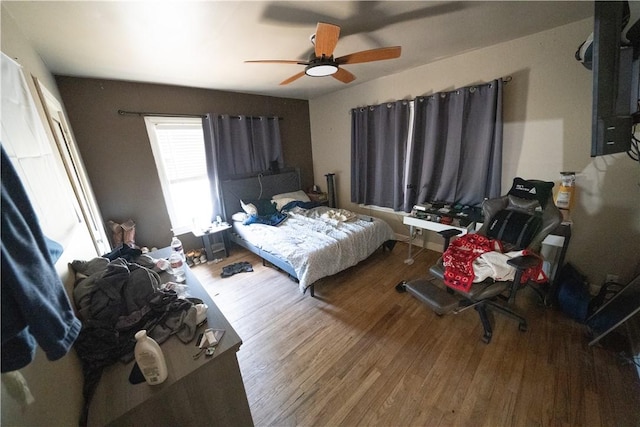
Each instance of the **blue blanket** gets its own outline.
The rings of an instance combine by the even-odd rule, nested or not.
[[[283,222],[287,217],[286,213],[279,212],[273,213],[275,214],[261,216],[257,215],[250,215],[243,223],[244,225],[248,225],[256,223],[261,224],[276,226]]]

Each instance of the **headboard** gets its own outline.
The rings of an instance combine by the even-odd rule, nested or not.
[[[227,222],[234,213],[242,211],[240,200],[270,199],[274,195],[287,192],[296,191],[301,189],[301,185],[299,169],[289,171],[285,171],[277,174],[259,175],[226,180],[221,182],[222,194],[222,200],[224,207],[224,212]]]

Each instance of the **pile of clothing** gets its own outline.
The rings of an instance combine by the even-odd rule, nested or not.
[[[88,417],[88,408],[104,368],[119,361],[128,362],[134,359],[135,333],[142,329],[146,329],[148,334],[160,344],[174,334],[186,344],[195,338],[197,323],[197,311],[194,303],[186,299],[178,298],[176,291],[161,289],[161,279],[155,268],[155,261],[147,255],[142,255],[133,262],[120,258],[111,261],[107,258],[95,258],[89,261],[73,261],[71,266],[75,272],[75,281],[73,295],[82,328],[74,346],[82,362],[84,378],[83,396],[85,401],[80,425],[85,425]]]
[[[515,275],[515,269],[506,262],[515,257],[534,254],[527,250],[504,252],[503,246],[500,241],[477,234],[466,234],[453,241],[443,254],[444,276],[444,281],[447,286],[464,291],[469,292],[473,283],[481,282],[489,278],[498,281],[504,281],[513,280]],[[542,268],[541,258],[537,266],[524,270],[521,280],[523,284],[530,280],[540,283],[546,282],[547,278]]]

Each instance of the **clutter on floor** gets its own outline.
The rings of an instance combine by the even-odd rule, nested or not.
[[[223,267],[221,274],[221,277],[226,278],[224,277],[229,277],[238,273],[245,272],[252,272],[253,270],[252,265],[248,262],[243,261],[235,263]]]

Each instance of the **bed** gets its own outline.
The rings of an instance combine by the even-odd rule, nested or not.
[[[273,197],[287,193],[300,193],[301,186],[299,172],[294,170],[276,174],[262,175],[226,180],[221,183],[225,216],[232,225],[229,235],[230,240],[256,254],[264,260],[289,274],[299,285],[300,291],[305,293],[308,288],[314,297],[315,285],[320,279],[337,273],[357,264],[368,257],[379,248],[391,250],[395,243],[393,231],[387,223],[377,218],[322,206],[307,208],[296,206],[286,211],[286,219],[276,226],[259,223],[243,224],[247,216],[241,202],[245,202],[245,206],[251,202],[270,201]],[[295,200],[295,196],[278,200],[278,208],[283,202]],[[312,204],[301,203],[306,207]]]

